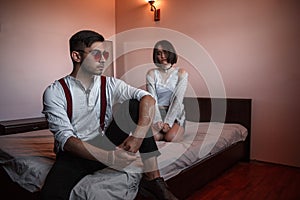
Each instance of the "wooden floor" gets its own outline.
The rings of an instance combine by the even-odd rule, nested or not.
[[[205,187],[191,195],[187,200],[300,200],[300,168],[297,168],[267,163],[251,161],[250,163],[239,163],[215,180],[206,185]]]

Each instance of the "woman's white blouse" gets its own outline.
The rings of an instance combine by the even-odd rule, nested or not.
[[[158,70],[155,70],[154,72],[154,76],[155,76],[157,81],[155,83],[156,90],[157,96],[157,102],[159,106],[169,106],[171,102],[170,101],[173,94],[175,90],[177,82],[178,82],[178,69],[173,70],[167,79],[168,80],[163,80]]]
[[[157,87],[162,81],[162,79],[157,68],[154,69],[154,77],[148,74],[147,73],[146,80],[146,85],[147,89],[152,95],[155,99],[157,103],[156,104],[156,108],[155,115],[153,123],[161,121],[168,124],[172,127],[176,119],[181,126],[183,126],[185,119],[185,112],[183,102],[183,100],[187,86],[188,80],[188,73],[184,73],[182,76],[178,76],[178,67],[172,72],[173,73],[168,82],[168,80],[165,82],[173,93],[170,95],[168,95],[164,98],[168,98],[169,105],[168,103],[169,108],[166,116],[164,122],[162,118],[159,111],[159,105],[164,105],[160,102],[167,102],[167,99],[162,99],[159,95],[161,88]]]

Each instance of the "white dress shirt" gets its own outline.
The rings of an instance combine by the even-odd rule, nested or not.
[[[72,105],[73,109],[71,123],[67,115],[67,103],[64,91],[60,83],[57,81],[48,86],[43,95],[43,111],[49,123],[49,128],[54,135],[55,139],[55,151],[62,150],[67,139],[73,136],[92,144],[99,139],[100,139],[102,131],[100,127],[100,108],[101,100],[100,96],[101,92],[101,85],[100,76],[94,76],[94,81],[88,89],[84,88],[80,81],[71,76],[66,76],[64,79],[70,91],[72,98]],[[105,122],[104,132],[112,120],[112,107],[117,103],[122,103],[127,100],[132,99],[140,100],[144,95],[150,95],[149,93],[143,90],[135,88],[127,84],[122,80],[111,77],[106,77],[106,97],[107,103],[105,117]]]

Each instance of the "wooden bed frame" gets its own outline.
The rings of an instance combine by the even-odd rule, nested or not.
[[[186,198],[195,191],[199,189],[212,180],[231,167],[236,163],[240,161],[249,161],[250,159],[251,118],[252,100],[251,99],[223,98],[217,98],[185,97],[184,101],[186,113],[186,117],[189,121],[212,122],[238,123],[246,127],[248,131],[247,139],[243,142],[240,142],[214,155],[207,158],[195,165],[194,165],[168,180],[167,183],[172,191],[178,198],[182,199]],[[39,192],[31,193],[21,187],[17,184],[11,181],[7,174],[1,166],[0,168],[0,190],[2,196],[8,196],[12,199],[34,200],[39,198]],[[47,121],[43,118],[36,118],[32,119],[18,120],[0,122],[0,134],[11,134],[47,128]],[[135,200],[145,199],[144,194],[139,193]],[[225,118],[219,111],[225,106],[226,110]],[[195,111],[195,105],[199,106],[200,116]]]

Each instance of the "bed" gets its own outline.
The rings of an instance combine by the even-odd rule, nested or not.
[[[248,161],[250,156],[251,120],[251,99],[185,97],[184,101],[187,121],[185,137],[183,141],[179,143],[156,142],[162,154],[158,159],[159,166],[162,176],[164,177],[173,193],[181,199],[185,199],[194,191],[198,189],[216,177],[239,161]],[[47,123],[44,118],[1,122],[0,151],[0,175],[1,181],[0,188],[2,195],[10,196],[10,199],[38,199],[39,195],[39,191],[48,172],[55,158],[53,151],[53,137],[47,128]],[[141,173],[137,173],[141,167],[141,162],[138,160],[131,165],[127,167],[126,171],[120,172],[109,168],[104,171],[90,175],[81,180],[74,188],[71,195],[72,199],[100,199],[123,199],[143,199],[147,198],[143,193],[138,190],[138,184],[141,177]],[[122,183],[121,188],[113,187],[115,182]]]

